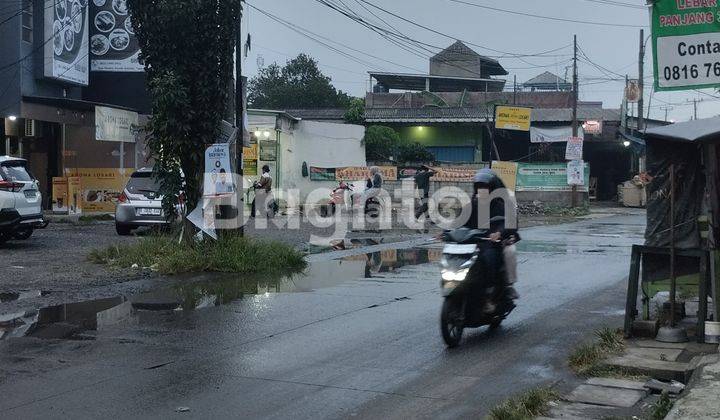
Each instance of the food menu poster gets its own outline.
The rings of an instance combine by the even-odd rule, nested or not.
[[[89,82],[88,13],[87,0],[44,0],[44,38],[53,42],[45,42],[43,48],[44,61],[43,70],[44,76],[50,78],[76,84],[87,86]]]
[[[88,0],[90,4],[90,54],[92,71],[105,72],[143,72],[144,68],[139,59],[140,48],[132,24],[131,16],[128,9],[127,0]]]

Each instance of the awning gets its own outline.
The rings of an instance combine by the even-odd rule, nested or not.
[[[651,138],[671,141],[694,142],[716,142],[720,141],[720,117],[713,117],[715,118],[702,119],[679,123],[650,129],[645,131],[645,138]]]

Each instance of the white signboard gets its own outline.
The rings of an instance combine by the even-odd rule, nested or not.
[[[230,157],[230,145],[226,143],[212,145],[206,149],[205,158],[205,165],[204,196],[213,196],[231,193],[235,191],[233,184],[233,172]]]
[[[542,143],[565,142],[572,136],[572,127],[568,126],[562,127],[531,127],[530,134],[531,143]],[[579,127],[578,130],[578,136],[583,137],[585,132]]]
[[[126,0],[90,0],[90,54],[92,71],[115,72],[144,72],[144,66],[139,59],[140,48],[133,27]]]
[[[659,37],[657,41],[657,71],[658,87],[663,88],[671,88],[717,84],[720,79],[720,63],[717,59],[720,55],[720,32],[691,35]]]
[[[76,84],[87,86],[89,82],[89,47],[88,4],[87,0],[45,0],[43,4],[44,16],[44,39],[49,41],[44,44],[43,73],[45,77],[51,78]]]
[[[566,160],[582,160],[583,156],[583,147],[584,139],[581,137],[569,137],[566,147]]]
[[[135,135],[133,132],[133,128],[138,126],[138,113],[130,111],[100,106],[95,106],[96,140],[135,143]]]
[[[567,163],[567,181],[568,185],[576,185],[580,186],[584,185],[584,177],[585,179],[584,170],[584,162],[581,160],[572,160]]]

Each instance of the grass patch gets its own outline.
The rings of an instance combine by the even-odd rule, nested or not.
[[[172,236],[154,235],[142,239],[134,244],[110,246],[102,249],[93,250],[88,257],[91,262],[126,269],[137,265],[138,268],[152,268],[163,274],[174,274],[190,272],[202,272],[206,271],[250,274],[255,273],[295,273],[304,270],[307,265],[302,254],[290,246],[282,243],[253,239],[232,235],[222,237],[217,241],[208,239],[201,242],[180,244]]]
[[[569,358],[569,366],[576,374],[584,376],[632,376],[633,373],[624,369],[619,369],[605,366],[602,362],[610,356],[621,353],[625,347],[621,331],[608,328],[604,328],[594,332],[597,340],[591,343],[584,343],[577,347],[571,354]]]
[[[650,415],[650,420],[662,420],[668,415],[674,404],[668,393],[666,391],[661,394],[659,399],[656,403],[652,405]]]
[[[523,420],[530,419],[547,414],[550,402],[559,399],[559,394],[553,389],[546,387],[533,389],[523,394],[522,394],[509,399],[491,410],[488,418],[492,420]]]

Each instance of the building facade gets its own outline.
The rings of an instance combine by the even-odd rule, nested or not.
[[[0,145],[0,153],[25,158],[40,185],[45,209],[51,208],[53,178],[76,176],[81,178],[83,208],[87,211],[111,211],[128,173],[134,168],[144,166],[144,149],[138,146],[136,140],[143,114],[149,113],[149,100],[145,86],[143,66],[137,59],[139,51],[127,9],[124,5],[113,2],[75,2],[63,0],[20,0],[0,10],[0,86],[0,128],[3,141]],[[98,15],[106,19],[95,19]]]

